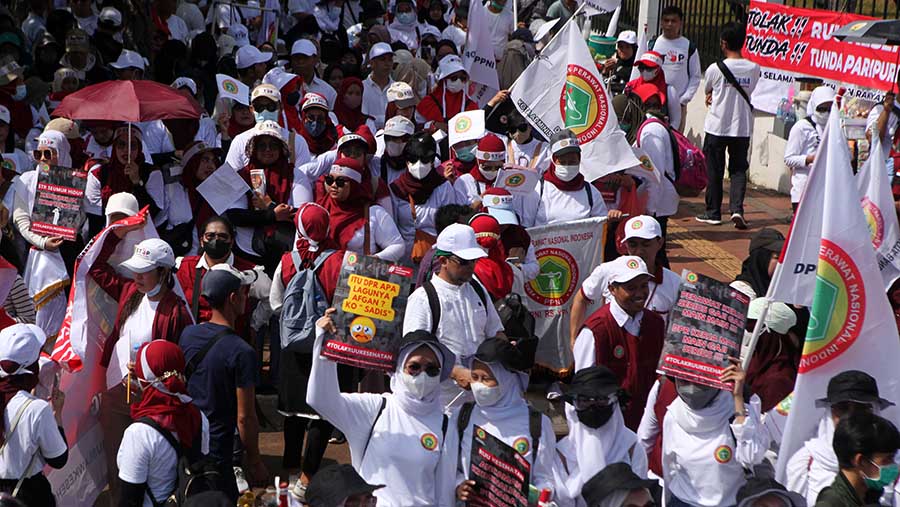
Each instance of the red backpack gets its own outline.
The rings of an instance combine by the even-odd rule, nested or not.
[[[664,126],[668,132],[673,153],[675,179],[670,178],[663,168],[659,168],[663,175],[673,183],[679,195],[686,197],[696,197],[706,188],[708,180],[706,158],[703,152],[681,133],[673,129],[665,122],[652,116],[640,125],[637,134],[637,146],[640,147],[641,132],[645,126],[652,122],[658,123]]]

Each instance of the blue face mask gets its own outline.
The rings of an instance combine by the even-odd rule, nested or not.
[[[457,159],[463,162],[472,162],[475,158],[475,151],[476,145],[472,145],[467,147],[455,149]]]
[[[416,16],[415,12],[409,11],[411,12],[405,12],[397,13],[396,17],[398,22],[405,25],[410,25],[414,24],[416,20]]]
[[[15,92],[12,97],[14,101],[20,101],[25,99],[27,94],[27,88],[25,84],[16,86]]]
[[[305,124],[306,128],[310,135],[317,137],[324,131],[325,127],[325,123],[317,121],[306,121]]]
[[[255,111],[254,115],[256,123],[259,123],[265,121],[278,121],[279,114],[277,110],[275,111]]]

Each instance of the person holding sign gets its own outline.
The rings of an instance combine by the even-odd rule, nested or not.
[[[323,417],[344,433],[349,444],[352,464],[366,483],[386,485],[373,493],[379,504],[418,507],[442,507],[455,505],[453,490],[457,458],[457,433],[449,425],[448,417],[442,413],[439,385],[449,378],[456,362],[454,354],[431,333],[420,330],[405,334],[398,345],[396,369],[391,376],[391,394],[340,393],[336,364],[321,356],[321,349],[327,335],[337,331],[331,316],[336,311],[330,308],[317,324],[313,363],[306,401]]]
[[[656,378],[656,366],[662,350],[665,334],[665,321],[656,313],[644,310],[649,294],[650,275],[643,260],[635,256],[623,256],[606,264],[609,271],[607,278],[612,299],[589,317],[577,335],[574,345],[575,372],[594,365],[605,365],[613,371],[632,400],[624,412],[625,425],[634,432],[638,428],[648,394]]]
[[[724,369],[718,380],[733,383],[731,392],[677,378],[674,381],[678,396],[669,406],[663,420],[662,469],[668,496],[667,507],[719,506],[736,504],[736,492],[745,482],[744,469],[750,469],[763,461],[768,441],[759,419],[759,398],[754,395],[749,404],[744,403],[746,376],[737,358],[730,357],[731,366]]]
[[[539,202],[534,222],[536,226],[567,222],[586,218],[606,216],[608,211],[600,192],[580,174],[581,150],[576,135],[568,128],[554,134],[551,139],[552,162],[535,191]]]
[[[549,418],[529,407],[523,396],[528,384],[528,371],[533,366],[537,340],[526,340],[518,342],[515,346],[503,338],[491,338],[480,344],[471,364],[471,389],[476,402],[466,402],[460,410],[457,421],[457,428],[459,435],[459,455],[463,476],[457,475],[456,499],[464,501],[472,500],[480,495],[471,468],[472,443],[476,426],[509,445],[530,464],[530,483],[540,490],[545,488],[555,490],[554,471],[556,460],[556,444],[552,424]]]

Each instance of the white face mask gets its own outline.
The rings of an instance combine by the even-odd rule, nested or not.
[[[418,161],[414,163],[408,163],[407,166],[408,170],[413,177],[419,180],[424,179],[432,171],[433,165],[432,163],[425,163]]]
[[[658,70],[645,70],[647,71],[642,71],[640,72],[641,76],[644,81],[652,81],[656,76],[658,72]]]
[[[440,381],[440,375],[432,377],[428,376],[424,371],[420,371],[418,375],[414,376],[402,371],[397,374],[400,375],[400,379],[412,397],[418,399],[423,399],[433,392],[439,387]]]
[[[484,168],[479,168],[479,172],[487,179],[492,181],[497,178],[496,177],[499,171],[500,170],[487,170]]]
[[[397,157],[401,155],[405,147],[406,143],[393,141],[387,141],[385,146],[385,150],[388,155],[392,157]]]
[[[484,407],[492,406],[499,402],[503,394],[500,386],[489,387],[482,383],[477,383],[473,382],[470,385],[475,401],[479,406]]]
[[[462,91],[464,87],[466,82],[460,79],[455,79],[451,80],[449,79],[445,81],[445,86],[448,92],[454,93]]]
[[[555,165],[555,173],[558,178],[562,180],[567,182],[573,180],[579,173],[580,165]]]
[[[830,111],[828,112],[823,112],[815,111],[812,116],[813,122],[820,126],[825,126],[827,123],[830,115]]]

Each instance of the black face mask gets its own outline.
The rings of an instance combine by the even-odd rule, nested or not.
[[[583,410],[575,410],[579,421],[586,426],[595,429],[599,428],[606,424],[612,416],[614,412],[614,405],[611,405],[603,407],[594,407]]]
[[[211,259],[222,259],[228,256],[231,251],[231,243],[217,239],[212,239],[214,240],[204,242],[204,251]]]

